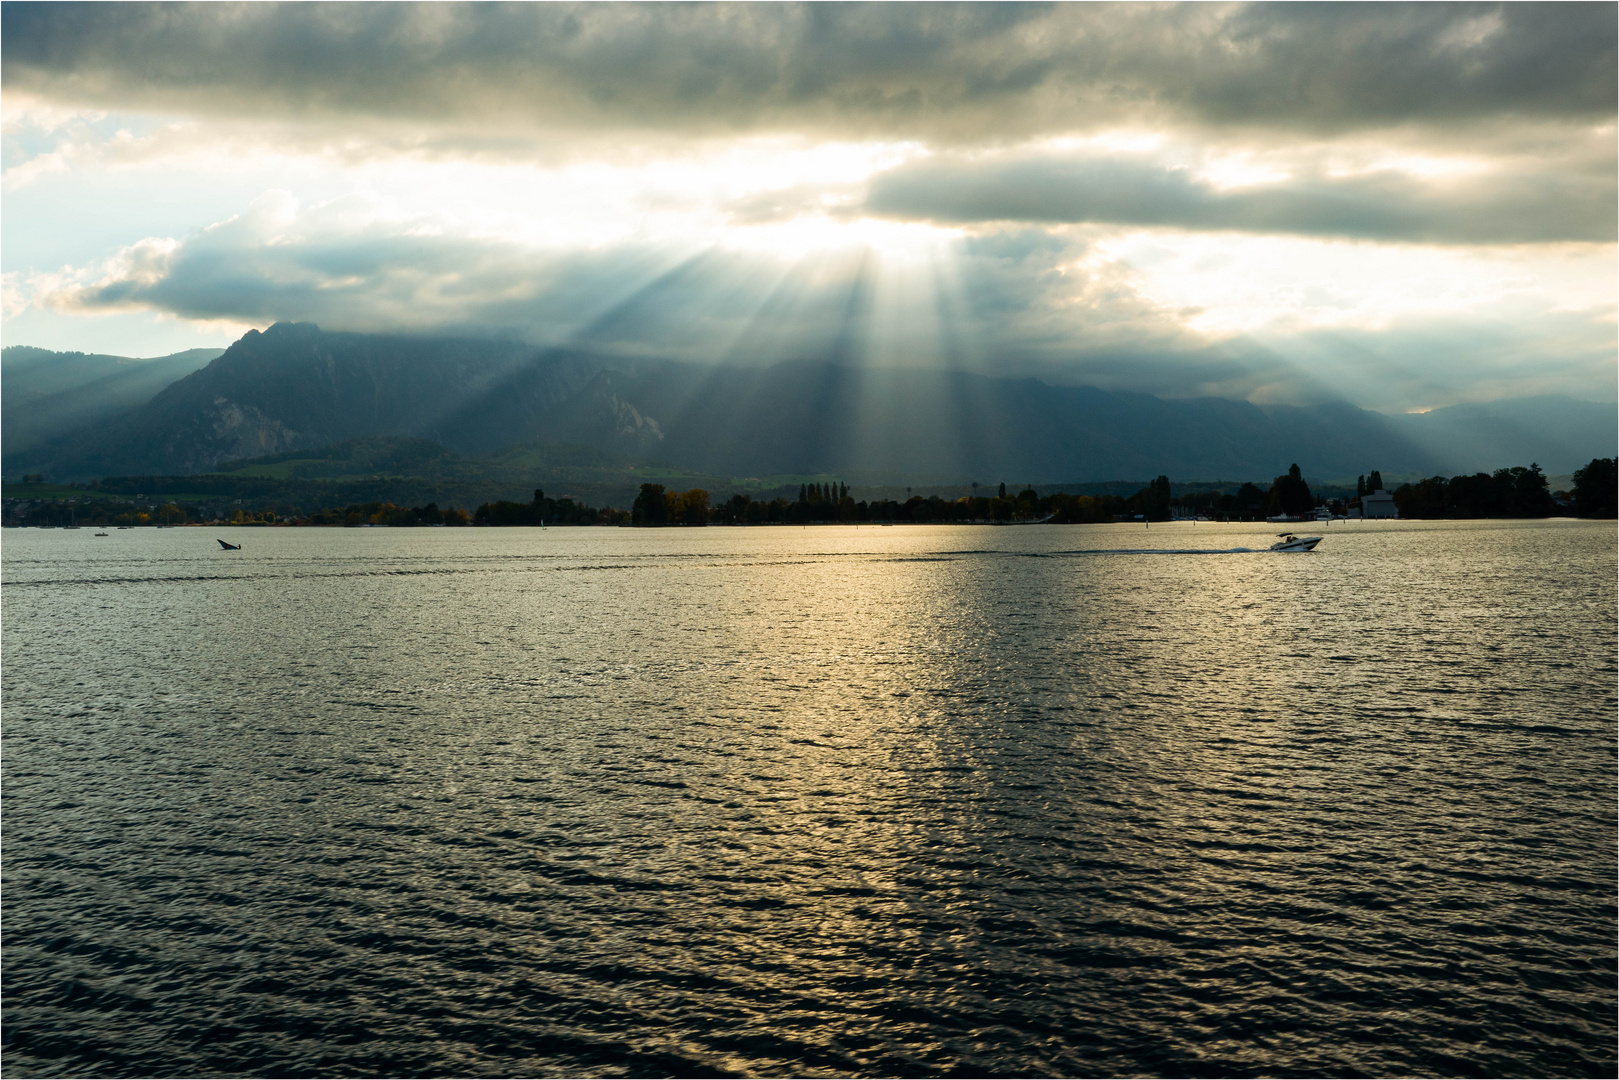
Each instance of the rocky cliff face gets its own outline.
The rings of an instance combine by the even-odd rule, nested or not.
[[[310,436],[289,428],[279,419],[268,416],[254,404],[243,405],[218,396],[212,404],[212,437],[202,456],[208,459],[205,463],[210,464],[222,458],[253,458],[316,445]]]

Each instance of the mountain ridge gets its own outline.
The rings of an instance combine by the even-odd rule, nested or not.
[[[137,358],[103,354],[53,351],[27,346],[9,346],[0,351],[0,382],[5,390],[0,406],[0,455],[8,456],[93,424],[103,423],[132,408],[143,404],[170,385],[222,355],[225,349],[199,348],[153,358]]]
[[[1612,455],[1619,428],[1610,407],[1549,399],[1440,410],[1426,417],[1390,417],[1340,402],[1311,405],[1264,405],[1222,398],[1178,399],[941,369],[860,368],[813,359],[767,365],[702,365],[669,360],[631,360],[507,341],[326,332],[313,324],[278,323],[263,332],[251,331],[206,365],[118,415],[21,452],[6,451],[5,472],[36,471],[77,480],[136,473],[175,475],[207,471],[224,462],[309,450],[371,435],[427,439],[459,454],[485,457],[521,444],[568,443],[600,453],[719,475],[835,473],[872,482],[1053,482],[1167,474],[1178,478],[1269,477],[1297,462],[1308,475],[1339,477],[1376,469],[1405,475],[1471,471],[1492,452],[1520,465],[1536,459],[1550,472],[1568,471],[1595,456]],[[1491,449],[1499,431],[1515,431],[1513,445]]]

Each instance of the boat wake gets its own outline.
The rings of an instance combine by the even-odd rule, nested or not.
[[[1267,552],[1272,549],[1263,548],[1235,547],[1218,549],[1153,548],[1115,549],[1083,549],[1049,552],[1053,556],[1131,555],[1212,555]]]

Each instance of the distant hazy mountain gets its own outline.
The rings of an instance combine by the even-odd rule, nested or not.
[[[640,460],[656,460],[720,476],[833,472],[866,482],[900,479],[1018,483],[1146,478],[1165,472],[1176,480],[1269,479],[1296,461],[1308,476],[1331,479],[1367,472],[1432,473],[1538,460],[1553,472],[1563,459],[1529,452],[1533,438],[1558,439],[1577,464],[1613,451],[1611,406],[1608,433],[1560,420],[1569,410],[1552,402],[1520,424],[1524,441],[1501,447],[1489,441],[1501,428],[1500,415],[1450,411],[1395,419],[1349,406],[1275,407],[1221,399],[1176,400],[947,371],[854,368],[812,361],[764,367],[622,361],[507,342],[429,339],[324,332],[309,324],[281,324],[245,336],[216,360],[114,419],[5,458],[5,473],[37,471],[62,479],[137,473],[182,474],[214,468],[219,462],[298,452],[366,436],[407,436],[434,441],[459,454],[488,458],[511,446],[565,443]],[[1591,407],[1567,402],[1583,418]]]
[[[0,453],[9,460],[13,454],[82,428],[104,422],[145,403],[169,385],[199,369],[223,353],[223,349],[195,349],[151,359],[55,351],[15,345],[0,352]]]
[[[1373,468],[1364,461],[1396,461],[1416,469],[1429,459],[1378,415],[1340,405],[1307,409],[1259,407],[1246,402],[1212,399],[1169,401],[1146,395],[1048,385],[1031,379],[997,379],[968,373],[899,369],[858,369],[823,363],[789,363],[766,368],[736,367],[697,369],[672,364],[601,374],[593,384],[588,408],[565,407],[544,418],[558,438],[666,460],[701,470],[739,475],[827,471],[868,480],[905,476],[941,481],[1029,482],[1150,477],[1162,472],[1183,479],[1272,477],[1296,461],[1311,475],[1350,475]],[[604,431],[607,417],[620,420],[611,436]]]
[[[220,462],[319,447],[365,435],[436,435],[435,423],[497,383],[535,355],[532,346],[503,342],[422,339],[352,334],[327,334],[310,324],[278,324],[265,332],[250,331],[208,366],[172,384],[149,401],[98,428],[55,439],[48,444],[5,459],[6,474],[37,470],[65,478],[85,478],[126,473],[184,474],[206,470]]]
[[[1447,474],[1539,463],[1547,474],[1569,473],[1587,464],[1594,457],[1612,457],[1619,452],[1619,405],[1576,401],[1566,397],[1547,396],[1447,407],[1422,414],[1394,417],[1397,429],[1432,455]]]

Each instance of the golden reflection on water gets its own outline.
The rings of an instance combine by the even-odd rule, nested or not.
[[[226,1072],[248,1052],[269,1071],[852,1074],[1212,1072],[1592,1073],[1610,1064],[1615,540],[1608,525],[1336,526],[1314,554],[1143,554],[1134,549],[1264,547],[1265,529],[1222,526],[683,530],[252,530],[245,560],[187,549],[195,530],[119,535],[120,546],[76,552],[67,533],[8,537],[4,567],[9,975],[25,1031],[66,1024],[127,1048],[155,1035],[177,1056],[132,1071]],[[240,1034],[234,1050],[192,1046],[178,1033],[267,1007],[292,1016],[318,1009],[330,1032]],[[110,1013],[81,985],[143,994],[155,1007]],[[295,986],[254,982],[244,963],[300,973]],[[205,1004],[162,982],[181,957]],[[391,1037],[421,1048],[421,1058],[388,1058]]]

